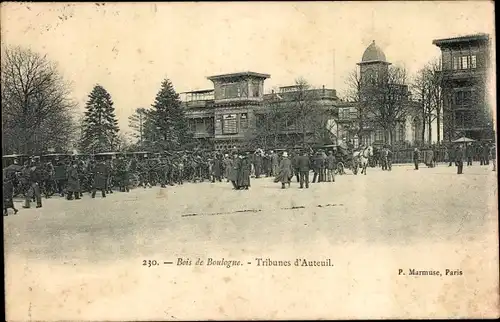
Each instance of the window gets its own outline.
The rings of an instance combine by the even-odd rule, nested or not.
[[[462,56],[461,59],[462,57],[462,69],[468,69],[468,61],[469,59],[468,58],[470,57],[466,56]]]
[[[384,140],[383,131],[381,130],[376,130],[375,133],[375,141],[382,141]]]
[[[245,129],[248,128],[248,115],[246,113],[242,113],[241,115],[240,113],[240,127],[241,129]]]
[[[253,93],[253,97],[259,97],[260,95],[260,86],[259,82],[254,82],[252,83]]]
[[[221,98],[225,98],[226,96],[226,86],[221,86]]]
[[[460,69],[460,61],[459,57],[453,57],[453,70],[457,70]]]
[[[188,123],[189,125],[189,130],[194,132],[196,129],[196,119],[189,119]]]
[[[405,134],[404,127],[401,123],[398,127],[397,135],[398,139],[398,141],[404,141]]]
[[[471,90],[467,90],[463,92],[463,104],[466,105],[470,105],[472,102],[472,92]]]
[[[196,119],[195,132],[196,133],[205,133],[207,129],[206,130],[206,125],[204,121],[204,119],[198,118],[200,119]]]
[[[463,105],[464,92],[460,91],[456,91],[458,92],[455,92],[455,105]]]
[[[471,69],[475,69],[476,67],[476,57],[477,56],[473,55],[469,57],[471,58],[470,62],[470,67]]]

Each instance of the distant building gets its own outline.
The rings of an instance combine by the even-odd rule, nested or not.
[[[241,148],[249,148],[248,144],[259,130],[260,125],[268,112],[271,105],[285,107],[285,104],[291,100],[291,96],[299,90],[296,86],[289,86],[281,87],[277,93],[264,94],[264,82],[271,75],[252,72],[241,72],[207,77],[214,83],[214,89],[185,92],[181,94],[190,130],[200,146],[221,150],[228,150],[234,147]],[[279,130],[279,143],[270,142],[265,148],[275,148],[282,144],[292,145],[303,133],[292,124],[285,126]],[[332,109],[335,101],[338,101],[335,90],[323,88],[321,89],[311,89],[306,92],[317,98],[316,104]],[[308,136],[308,143],[315,143],[310,140]]]
[[[450,141],[459,137],[464,136],[477,140],[494,139],[494,124],[491,106],[488,101],[486,85],[487,79],[487,71],[490,65],[490,39],[488,34],[476,34],[458,37],[434,40],[433,44],[439,47],[442,53],[442,75],[443,109],[443,131],[445,141]]]
[[[380,146],[384,144],[411,143],[416,142],[420,136],[422,125],[415,106],[416,102],[411,101],[407,85],[390,85],[395,87],[407,106],[410,113],[398,122],[390,134],[384,132],[382,128],[374,122],[372,115],[362,115],[366,121],[361,132],[357,127],[359,118],[358,108],[360,103],[339,100],[335,89],[319,88],[305,90],[298,85],[280,87],[277,92],[264,94],[264,83],[271,75],[252,72],[242,72],[207,77],[214,83],[214,88],[182,93],[183,103],[189,123],[189,127],[199,145],[218,150],[227,150],[233,148],[248,148],[256,134],[262,134],[263,126],[272,108],[289,108],[301,91],[325,112],[323,118],[305,128],[299,128],[297,120],[291,120],[287,123],[280,125],[272,135],[273,139],[259,144],[264,148],[273,148],[306,144],[311,145],[334,144],[338,143],[365,144]],[[390,64],[381,49],[373,42],[365,51],[359,64],[361,81],[360,97],[364,99],[369,93],[368,89],[372,82],[387,73]],[[359,142],[355,142],[359,133],[361,137]]]

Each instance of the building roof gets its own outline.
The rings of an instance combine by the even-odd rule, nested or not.
[[[489,39],[489,35],[484,33],[480,33],[476,34],[466,35],[456,37],[439,39],[435,39],[432,43],[437,46],[460,43],[468,42],[473,41],[488,41]]]
[[[197,90],[182,92],[178,94],[184,94],[197,93],[201,94],[205,93],[209,93],[214,92],[214,89],[206,89],[202,90]]]
[[[211,76],[207,77],[207,79],[212,80],[228,78],[243,77],[248,76],[246,77],[264,78],[262,79],[270,78],[269,74],[258,73],[249,71],[245,71],[247,72],[241,72],[225,74]]]
[[[361,63],[374,62],[387,62],[386,57],[384,53],[381,49],[381,48],[376,45],[375,40],[373,40],[373,41],[366,49],[363,54]]]

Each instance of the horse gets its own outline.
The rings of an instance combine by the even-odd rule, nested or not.
[[[359,151],[355,151],[353,154],[353,160],[355,160],[358,162],[354,162],[356,168],[359,165],[361,165],[362,169],[361,173],[366,175],[366,170],[368,166],[368,162],[370,157],[373,157],[373,148],[372,146],[368,146],[363,149]]]

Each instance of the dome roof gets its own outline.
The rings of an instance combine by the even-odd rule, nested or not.
[[[375,41],[373,41],[366,49],[362,57],[362,62],[372,62],[376,61],[380,62],[386,62],[386,57],[384,53],[375,43]]]

